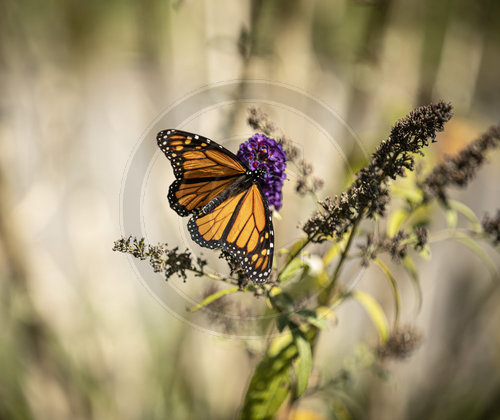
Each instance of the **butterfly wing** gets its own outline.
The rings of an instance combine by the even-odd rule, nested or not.
[[[274,245],[272,219],[269,209],[261,189],[257,184],[252,184],[251,188],[240,192],[225,200],[207,215],[201,212],[190,219],[188,226],[192,239],[201,246],[211,248],[224,248],[238,261],[252,281],[263,284],[267,279],[271,271]]]
[[[163,130],[157,134],[157,144],[171,162],[176,180],[170,187],[168,197],[170,205],[180,216],[186,216],[195,213],[225,190],[239,177],[244,174],[247,170],[238,157],[228,150],[207,138],[199,135],[177,130]]]

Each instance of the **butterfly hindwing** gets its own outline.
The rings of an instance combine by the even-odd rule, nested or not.
[[[188,228],[193,240],[200,245],[209,248],[224,248],[238,261],[252,281],[262,283],[266,281],[271,271],[273,255],[274,235],[270,212],[261,190],[257,184],[253,184],[248,190],[239,193],[227,199],[220,204],[211,212],[207,214],[200,213],[194,216],[188,223]]]
[[[222,180],[204,181],[187,183],[180,180],[174,181],[169,188],[168,199],[171,207],[181,216],[186,216],[194,212],[198,209],[203,207],[225,190],[233,181],[233,179],[220,179]]]

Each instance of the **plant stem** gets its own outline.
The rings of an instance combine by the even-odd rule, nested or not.
[[[356,233],[357,229],[363,215],[359,215],[359,216],[354,223],[350,232],[347,242],[338,262],[336,267],[332,275],[332,279],[330,283],[320,296],[319,300],[321,305],[328,305],[330,301],[336,285],[342,266],[346,259]]]

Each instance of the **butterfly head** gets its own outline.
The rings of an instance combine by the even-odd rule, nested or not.
[[[250,170],[247,171],[247,175],[248,175],[255,181],[262,181],[265,179],[266,171],[266,170],[262,168],[258,168],[258,169],[252,171]]]

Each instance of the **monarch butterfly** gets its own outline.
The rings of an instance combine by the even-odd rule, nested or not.
[[[274,238],[272,218],[266,198],[258,181],[264,179],[264,169],[249,170],[239,157],[212,140],[196,134],[171,129],[158,132],[157,141],[159,147],[171,162],[176,179],[169,187],[168,198],[170,206],[181,216],[193,215],[188,224],[188,229],[193,240],[202,247],[225,249],[237,260],[251,280],[257,283],[265,283],[270,275],[273,258]]]

